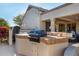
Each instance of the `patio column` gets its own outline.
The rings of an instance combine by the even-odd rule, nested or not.
[[[12,29],[10,27],[9,32],[9,40],[8,41],[9,45],[12,45]]]
[[[51,19],[51,31],[55,32],[55,19]]]
[[[59,30],[59,25],[58,24],[54,25],[56,26],[56,32],[60,31]]]
[[[65,32],[67,32],[67,24],[65,24]]]

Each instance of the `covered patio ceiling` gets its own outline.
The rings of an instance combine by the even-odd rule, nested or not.
[[[57,20],[61,20],[71,22],[79,22],[79,13],[70,15],[66,16],[54,18]]]

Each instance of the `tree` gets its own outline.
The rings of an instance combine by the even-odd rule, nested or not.
[[[6,20],[5,22],[5,19],[1,18],[0,18],[0,38],[2,42],[3,38],[7,38],[8,36],[9,30],[9,26]]]
[[[22,21],[23,15],[19,15],[15,17],[14,16],[13,22],[14,20],[14,23],[20,26]]]
[[[7,21],[4,20],[6,19],[0,18],[0,26],[10,27],[9,26],[8,24]]]

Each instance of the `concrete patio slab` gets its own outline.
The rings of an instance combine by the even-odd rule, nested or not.
[[[14,45],[10,46],[6,44],[0,44],[0,56],[16,56],[15,49],[14,50]]]

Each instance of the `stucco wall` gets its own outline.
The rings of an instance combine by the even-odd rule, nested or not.
[[[57,30],[58,32],[59,28],[59,25],[60,23],[65,25],[65,31],[67,31],[67,24],[73,24],[73,22],[69,22],[57,20],[55,23]],[[74,23],[76,23],[76,31],[79,32],[79,23],[75,21]]]
[[[77,4],[72,4],[59,9],[49,12],[45,14],[41,15],[41,19],[44,19],[42,20],[47,19],[54,18],[64,16],[73,14],[78,13],[79,13],[79,3],[75,3]]]
[[[40,23],[43,23],[39,21],[46,20],[50,19],[51,21],[51,31],[55,31],[55,21],[54,23],[55,19],[53,18],[65,16],[73,14],[79,13],[79,4],[75,3],[77,4],[72,4],[59,9],[49,12],[45,14],[41,15],[41,19],[40,16],[40,11],[36,10],[38,9],[32,8],[29,10],[27,12],[22,23],[21,29],[30,29],[37,28],[41,29],[39,28],[44,29],[43,27],[45,27],[41,25],[45,25]],[[77,31],[79,31],[79,23],[78,25],[79,21],[77,24],[77,29],[76,27]]]
[[[52,21],[51,26],[52,24],[53,22],[53,25],[54,25],[53,21],[54,22],[53,20],[55,19],[53,18],[65,16],[73,14],[79,13],[79,4],[77,2],[76,4],[72,4],[59,9],[49,12],[45,14],[41,15],[41,20],[45,20],[49,19],[52,20],[51,23]],[[52,27],[52,32],[54,28],[56,28],[52,26]],[[77,26],[78,26],[78,25],[77,24]],[[77,29],[78,29],[78,28],[77,27]]]
[[[32,8],[31,9],[26,12],[28,13],[26,13],[22,23],[21,29],[29,29],[40,28],[40,11],[39,13],[38,9]]]

